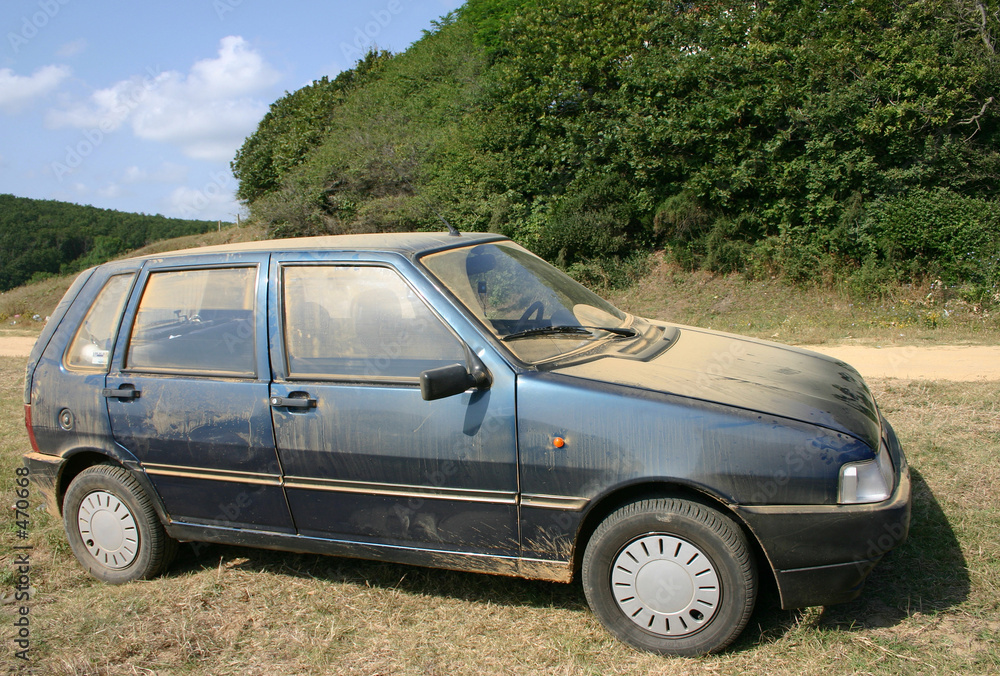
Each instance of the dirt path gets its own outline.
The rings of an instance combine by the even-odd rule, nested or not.
[[[0,356],[13,357],[28,357],[36,339],[35,337],[12,336],[0,336]]]
[[[906,379],[964,381],[968,382],[1000,380],[1000,346],[911,346],[889,347],[853,346],[802,346],[811,350],[835,357],[852,365],[866,378],[879,378],[888,377]]]
[[[1000,380],[1000,346],[935,346],[921,347],[911,346],[891,347],[851,346],[802,346],[808,349],[840,359],[852,365],[866,378],[934,379],[973,382],[977,381]],[[27,358],[35,341],[35,337],[0,336],[0,356]]]

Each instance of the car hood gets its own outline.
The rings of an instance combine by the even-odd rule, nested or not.
[[[674,336],[671,345],[649,360],[608,353],[597,359],[553,369],[557,373],[698,399],[815,424],[859,438],[874,449],[878,449],[881,431],[880,418],[872,396],[858,372],[844,362],[806,350],[711,330],[656,323],[665,328],[667,337]]]

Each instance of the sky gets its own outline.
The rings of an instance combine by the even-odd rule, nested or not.
[[[0,7],[0,193],[172,217],[232,221],[247,214],[234,197],[237,183],[230,170],[230,160],[276,99],[325,75],[332,77],[353,65],[372,46],[401,53],[437,19],[462,5],[462,0],[366,0],[355,2],[292,0],[283,3],[261,0],[2,0]]]

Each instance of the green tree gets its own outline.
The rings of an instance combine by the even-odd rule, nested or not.
[[[445,17],[405,52],[376,61],[372,73],[330,96],[320,82],[278,101],[234,161],[242,199],[279,234],[439,228],[438,212],[462,229],[501,231],[569,268],[597,258],[615,260],[654,245],[669,245],[682,261],[718,270],[779,271],[798,279],[880,265],[894,276],[912,274],[895,262],[903,249],[888,244],[905,226],[885,210],[911,212],[921,200],[935,216],[919,227],[937,228],[943,205],[995,204],[1000,198],[1000,63],[995,50],[1000,23],[996,2],[981,0],[792,0],[673,2],[652,0],[470,0],[460,11]],[[947,240],[919,256],[945,256],[965,248],[966,230],[982,228],[965,219],[960,227],[940,230]]]
[[[49,200],[36,200],[0,194],[0,290],[7,290],[25,283],[34,277],[75,272],[158,240],[205,232],[216,227],[216,221],[196,221],[122,212]]]
[[[380,71],[391,58],[390,52],[372,50],[351,69],[341,73],[331,81],[325,76],[273,103],[255,132],[245,140],[231,164],[232,171],[240,183],[236,194],[239,199],[251,202],[280,187],[281,179],[304,160],[309,151],[321,143],[329,130],[329,121],[334,109],[343,102],[350,91],[377,78]]]

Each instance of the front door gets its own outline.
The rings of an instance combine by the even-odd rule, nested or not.
[[[407,280],[389,260],[320,261],[277,255],[272,263],[272,307],[280,308],[278,326],[272,325],[272,365],[271,408],[287,498],[300,536],[457,552],[484,552],[505,557],[518,555],[513,375],[497,369],[491,389],[428,402],[421,398],[418,375],[426,369],[467,361],[463,342],[431,308],[425,297],[436,292],[424,279]]]
[[[138,459],[156,488],[172,521],[176,522],[292,533],[294,529],[282,490],[268,403],[269,370],[266,358],[266,317],[257,309],[266,308],[267,254],[228,256],[225,263],[205,266],[202,259],[170,259],[147,266],[139,278],[139,290],[129,307],[105,389],[114,438]]]

